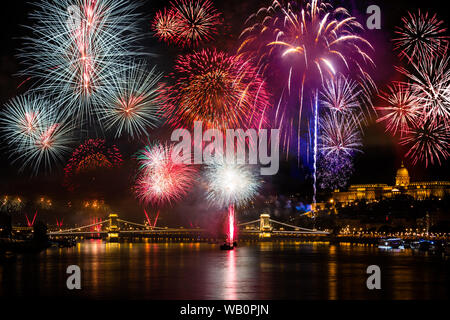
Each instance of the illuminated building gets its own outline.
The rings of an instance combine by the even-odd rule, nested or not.
[[[410,196],[416,200],[423,200],[432,198],[436,198],[440,199],[447,195],[450,195],[450,181],[438,181],[416,182],[411,182],[408,170],[404,167],[403,162],[401,166],[397,171],[394,187],[386,184],[369,184],[351,185],[348,190],[342,192],[338,190],[334,191],[332,196],[333,202],[347,204],[360,201],[377,201],[391,198],[398,195],[406,195]]]

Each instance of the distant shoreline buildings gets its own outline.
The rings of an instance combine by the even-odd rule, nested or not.
[[[442,199],[445,195],[450,195],[450,181],[437,181],[411,182],[408,170],[404,167],[403,162],[401,166],[397,171],[394,187],[386,184],[365,184],[351,185],[347,191],[343,191],[337,190],[332,193],[332,198],[335,203],[348,204],[362,200],[369,201],[376,201],[388,199],[401,195],[406,195],[410,196],[416,200],[424,200],[432,198]]]

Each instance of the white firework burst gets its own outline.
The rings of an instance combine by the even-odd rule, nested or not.
[[[90,120],[96,107],[102,103],[110,90],[114,74],[126,65],[125,61],[134,55],[134,43],[138,36],[137,27],[140,17],[135,11],[137,5],[125,0],[42,0],[30,17],[35,22],[31,28],[32,36],[25,38],[25,48],[19,55],[23,60],[27,67],[22,73],[35,79],[38,84],[37,90],[51,96],[57,101],[57,106],[73,119]]]
[[[231,205],[243,205],[254,197],[259,190],[260,184],[255,173],[250,166],[226,162],[220,157],[215,157],[206,167],[207,198],[209,202],[221,207],[227,207]]]
[[[335,111],[344,112],[344,113],[349,112],[359,111],[361,109],[361,105],[358,99],[362,92],[357,83],[351,80],[347,79],[341,75],[326,81],[322,89],[321,94],[320,101],[321,105],[331,110]]]
[[[158,73],[155,68],[149,69],[145,63],[133,63],[114,78],[114,87],[108,98],[108,102],[101,110],[102,115],[100,117],[107,130],[114,130],[116,138],[126,134],[132,137],[143,135],[148,135],[148,129],[155,128],[158,124],[161,116],[160,112],[165,102],[163,98],[163,94],[162,73]]]
[[[442,122],[448,128],[450,125],[450,61],[446,52],[442,57],[431,55],[418,61],[411,61],[410,65],[413,66],[411,70],[401,67],[397,67],[397,70],[406,76],[410,81],[413,92],[424,109],[422,123],[429,121],[435,126]]]
[[[362,142],[361,133],[357,116],[335,112],[336,111],[325,114],[320,120],[320,142],[319,147],[321,152],[326,156],[339,156],[343,154],[350,156],[354,155],[357,152],[361,152]]]
[[[50,169],[54,163],[62,162],[65,155],[70,153],[72,140],[72,127],[61,114],[53,108],[53,104],[41,97],[33,95],[20,96],[7,103],[4,110],[0,116],[0,120],[3,136],[10,151],[10,155],[14,162],[22,162],[21,170],[27,168],[31,168],[36,175],[40,169],[46,170]]]

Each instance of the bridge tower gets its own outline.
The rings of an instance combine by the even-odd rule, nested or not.
[[[118,215],[116,214],[110,214],[108,217],[109,221],[108,230],[107,241],[112,242],[118,242],[119,240],[119,233],[120,231],[118,221]]]
[[[270,221],[270,215],[264,213],[260,215],[260,232],[259,237],[262,238],[267,238],[271,237],[272,227]]]

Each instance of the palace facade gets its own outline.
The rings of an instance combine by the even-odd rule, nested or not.
[[[404,166],[402,162],[401,168],[398,169],[395,179],[395,186],[390,186],[386,184],[371,184],[351,185],[347,191],[342,192],[338,190],[334,191],[332,197],[335,203],[348,203],[357,202],[362,200],[369,201],[375,201],[392,198],[392,197],[403,194],[411,196],[416,200],[423,200],[433,198],[442,198],[446,195],[450,195],[450,181],[438,181],[416,182],[411,182],[408,170]]]

